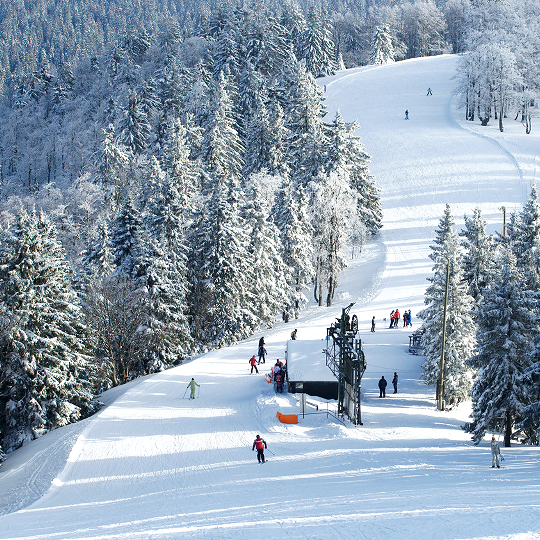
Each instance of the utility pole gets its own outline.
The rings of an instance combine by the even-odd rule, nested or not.
[[[444,374],[445,352],[446,327],[447,319],[448,292],[449,286],[449,275],[450,265],[447,259],[446,283],[445,288],[445,295],[443,319],[443,324],[442,343],[440,363],[440,370],[438,386],[438,401],[437,406],[438,410],[444,410]]]

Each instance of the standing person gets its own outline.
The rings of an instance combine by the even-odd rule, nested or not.
[[[371,323],[371,332],[375,332],[375,324],[376,324],[375,320],[375,316],[373,316]]]
[[[397,388],[398,380],[398,376],[397,372],[394,372],[394,376],[392,380],[392,383],[394,387],[394,392],[392,393],[396,394],[398,393]]]
[[[398,328],[399,322],[401,317],[400,313],[398,309],[396,309],[394,315],[395,322],[394,325],[395,328]]]
[[[432,95],[432,91],[431,88],[428,88],[427,93],[428,97],[430,95]]]
[[[200,386],[194,379],[193,377],[187,387],[191,389],[190,398],[188,399],[195,399],[195,388]]]
[[[410,308],[408,311],[408,326],[412,327],[412,316]]]
[[[259,341],[258,354],[258,363],[260,364],[262,360],[263,365],[265,362],[265,358],[266,350],[264,346],[265,342],[264,341],[264,337],[261,337]]]
[[[408,311],[406,310],[403,315],[403,327],[404,327],[408,326]]]
[[[406,110],[405,113],[405,119],[407,120],[409,119],[408,114],[408,110]]]
[[[293,329],[295,330],[292,332],[291,333],[291,338],[292,340],[296,340],[297,333],[297,329]]]
[[[394,317],[395,312],[393,309],[390,315],[390,324],[389,328],[392,328],[395,322],[395,315]]]
[[[255,370],[258,375],[258,369],[256,365],[256,359],[253,355],[249,361],[249,362],[251,365],[251,373],[249,374],[253,374],[253,369],[255,369]]]
[[[257,454],[258,462],[260,463],[264,463],[265,461],[264,453],[264,449],[267,448],[267,444],[265,440],[261,438],[259,434],[257,434],[255,439],[253,443],[252,450],[258,449],[257,450]]]
[[[500,468],[499,458],[500,454],[500,448],[498,443],[495,439],[495,436],[492,436],[491,445],[492,464],[492,468],[495,468],[495,463],[497,468]]]
[[[378,397],[385,397],[385,390],[387,385],[387,381],[385,380],[384,376],[382,376],[378,383],[378,384],[380,391],[380,396]]]

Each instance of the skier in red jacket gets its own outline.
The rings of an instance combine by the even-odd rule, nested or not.
[[[253,357],[249,360],[249,362],[251,366],[251,374],[253,374],[253,370],[254,368],[257,374],[259,373],[256,364],[256,360],[255,356],[251,356]]]
[[[259,463],[264,463],[265,461],[264,453],[264,449],[267,448],[267,444],[265,440],[261,438],[259,434],[258,433],[253,444],[252,450],[258,449],[257,450],[257,456]]]

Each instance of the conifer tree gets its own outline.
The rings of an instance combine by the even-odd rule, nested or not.
[[[268,220],[266,204],[262,201],[256,184],[252,184],[243,213],[247,228],[250,241],[248,252],[250,259],[253,263],[252,267],[254,304],[254,313],[262,324],[269,328],[273,326],[276,315],[292,295],[286,277],[287,270],[281,256],[281,246],[279,231],[273,222]]]
[[[384,24],[376,27],[373,36],[371,45],[370,64],[374,64],[378,65],[385,64],[389,64],[394,62],[394,49],[392,41],[392,37],[389,26],[390,25]]]
[[[529,396],[526,388],[522,383],[523,376],[531,363],[532,342],[537,338],[538,332],[533,298],[530,292],[522,289],[514,255],[507,249],[502,259],[500,273],[485,292],[476,316],[478,323],[477,345],[469,362],[477,371],[471,394],[473,403],[472,422],[466,425],[466,429],[473,434],[473,440],[477,445],[488,431],[504,433],[504,446],[510,446],[515,424],[521,417],[524,407],[529,404]]]
[[[454,221],[449,205],[447,205],[436,232],[435,245],[431,247],[430,257],[434,262],[434,276],[427,279],[432,283],[426,290],[424,302],[427,307],[419,313],[419,317],[424,321],[422,325],[422,340],[423,350],[426,360],[422,367],[424,382],[429,385],[437,384],[440,376],[440,365],[444,319],[444,305],[446,293],[446,278],[448,274],[448,295],[445,344],[444,353],[443,398],[448,408],[454,407],[467,398],[472,384],[472,374],[465,361],[472,355],[475,339],[475,328],[471,313],[473,300],[468,294],[461,267],[461,257],[458,238],[453,229]]]
[[[463,237],[461,244],[464,249],[464,255],[462,260],[463,276],[467,281],[468,285],[468,292],[476,302],[479,301],[483,291],[490,283],[496,270],[496,248],[492,236],[486,234],[486,223],[479,208],[475,208],[473,218],[465,217],[465,228],[459,235]]]
[[[282,250],[281,254],[287,270],[287,282],[290,288],[290,296],[283,308],[282,313],[283,321],[288,322],[291,318],[298,318],[300,312],[307,303],[307,298],[304,292],[311,284],[314,276],[313,257],[313,229],[307,213],[307,199],[303,188],[294,189],[290,179],[284,178],[283,183],[278,191],[272,212],[271,218],[278,228],[280,232]]]
[[[17,313],[17,323],[11,328],[8,338],[10,353],[4,358],[0,420],[4,449],[14,449],[50,430],[82,418],[95,409],[92,393],[93,385],[90,381],[90,359],[85,327],[81,322],[79,301],[71,286],[70,273],[62,248],[57,241],[54,228],[43,214],[29,213],[21,209],[17,224],[3,235],[0,254],[0,300],[11,313]]]
[[[217,177],[213,181],[209,180],[208,185],[212,186],[212,190],[198,218],[194,223],[190,240],[193,247],[189,261],[190,305],[193,309],[191,315],[191,330],[193,337],[205,346],[219,347],[233,343],[248,336],[259,323],[254,313],[253,282],[248,248],[249,242],[239,214],[238,197],[238,183],[234,183],[232,175],[228,184],[224,178]]]

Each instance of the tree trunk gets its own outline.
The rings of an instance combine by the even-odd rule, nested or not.
[[[506,447],[510,447],[511,445],[511,437],[513,424],[512,422],[512,418],[509,410],[507,410],[506,413],[506,421],[504,437],[504,446]]]

